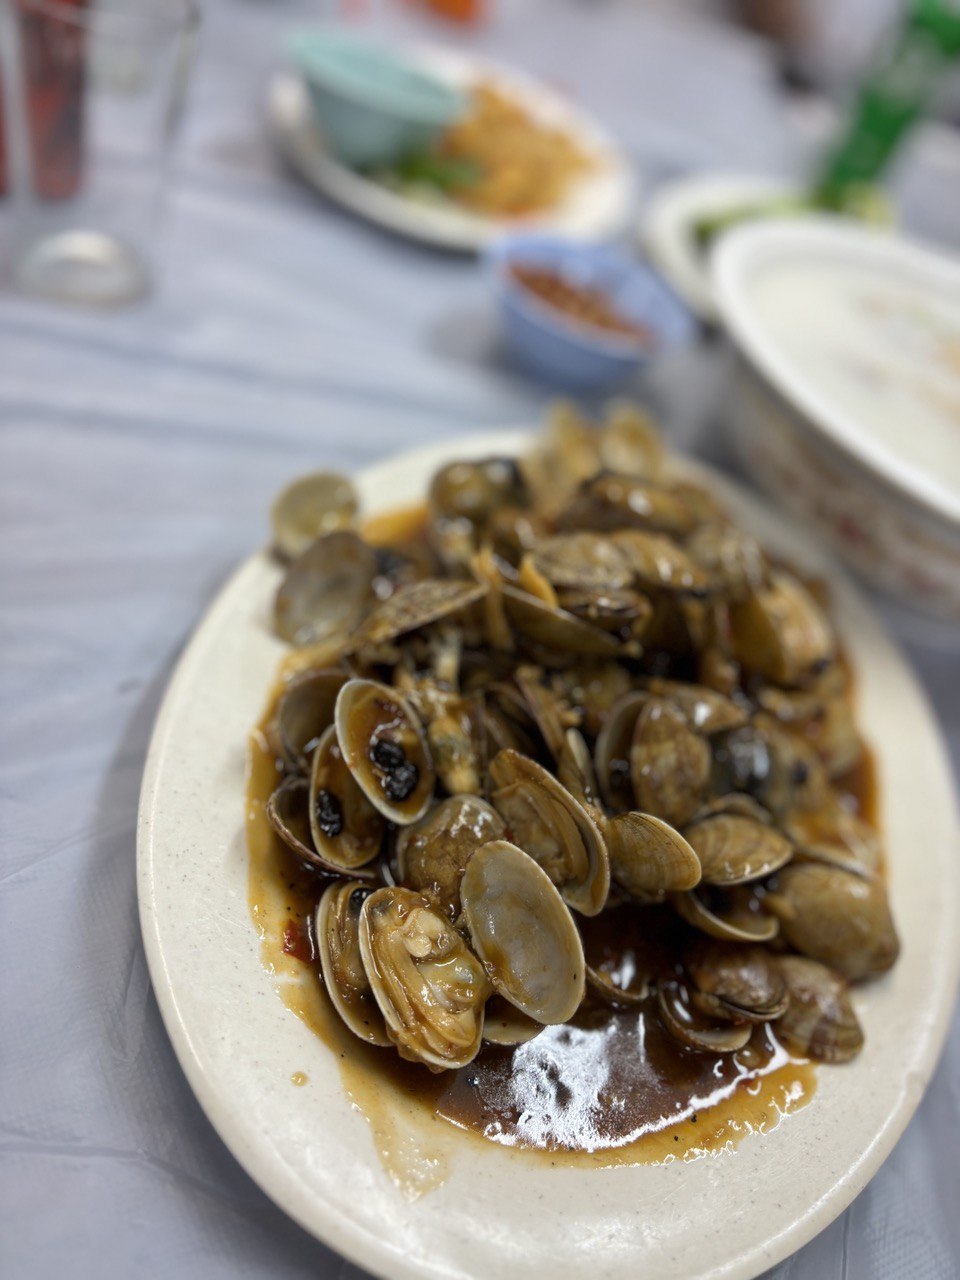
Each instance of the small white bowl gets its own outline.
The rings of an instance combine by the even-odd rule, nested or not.
[[[743,465],[756,481],[786,507],[818,529],[851,566],[885,592],[928,615],[960,622],[960,260],[885,232],[872,231],[838,218],[809,217],[746,225],[723,236],[711,260],[714,294],[721,319],[738,353],[732,421],[734,441]]]

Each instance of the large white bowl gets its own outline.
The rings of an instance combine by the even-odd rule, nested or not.
[[[855,570],[886,593],[929,615],[960,622],[960,492],[934,471],[920,466],[908,443],[916,420],[903,420],[904,447],[893,449],[873,432],[867,415],[857,413],[821,379],[811,376],[761,316],[751,287],[765,268],[790,261],[835,269],[838,282],[851,264],[870,272],[877,289],[906,286],[918,298],[960,299],[960,260],[885,232],[871,231],[836,218],[811,217],[751,224],[730,232],[719,241],[712,260],[714,295],[724,325],[738,353],[732,421],[734,441],[742,463],[754,479],[786,507],[816,529]],[[960,457],[960,418],[955,444]],[[812,309],[809,322],[815,327],[818,317]],[[798,300],[797,307],[810,305],[809,298]]]

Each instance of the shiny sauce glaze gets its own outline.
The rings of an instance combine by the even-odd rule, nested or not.
[[[423,1123],[441,1119],[480,1138],[557,1163],[597,1166],[646,1163],[705,1155],[726,1149],[748,1133],[767,1130],[810,1100],[816,1086],[813,1064],[791,1056],[767,1026],[757,1026],[745,1050],[728,1056],[682,1048],[664,1029],[645,986],[671,970],[685,926],[670,907],[626,904],[594,920],[580,919],[588,963],[635,999],[617,1008],[591,990],[571,1023],[545,1029],[528,1043],[508,1048],[485,1043],[477,1057],[463,1069],[433,1074],[422,1065],[404,1061],[394,1050],[365,1045],[348,1031],[325,996],[313,933],[313,911],[328,879],[301,866],[271,829],[263,810],[282,773],[264,732],[281,687],[278,683],[260,727],[251,735],[247,801],[250,909],[261,938],[261,962],[276,977],[281,997],[338,1058],[346,1093],[369,1121],[383,1164],[403,1192],[413,1198],[443,1180],[442,1164],[423,1147]],[[836,784],[849,806],[871,823],[877,822],[876,776],[871,754],[865,750],[856,768]],[[384,542],[415,535],[423,509],[373,521],[364,532],[371,541]],[[280,677],[302,664],[293,654]]]

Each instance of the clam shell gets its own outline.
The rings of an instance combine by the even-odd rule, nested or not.
[[[474,946],[498,992],[530,1018],[544,1024],[564,1023],[572,1017],[583,999],[585,983],[585,964],[581,940],[572,916],[549,877],[531,857],[508,841],[496,840],[478,850],[468,864],[461,885],[463,917]]]
[[[653,815],[632,811],[607,820],[603,827],[613,879],[630,893],[641,898],[666,892],[678,892],[692,889],[700,881],[701,869],[697,855],[687,840],[673,827]]]
[[[794,846],[790,840],[770,825],[733,813],[722,813],[704,819],[686,828],[684,834],[700,859],[703,882],[716,885],[736,885],[764,877],[784,866],[794,854]]]
[[[685,969],[699,997],[709,997],[709,1003],[699,1006],[737,1020],[765,1021],[779,1018],[786,1008],[788,999],[785,981],[774,959],[767,950],[758,946],[746,946],[703,939],[689,947],[684,956]]]
[[[358,495],[351,480],[340,473],[325,471],[305,475],[295,480],[280,493],[273,503],[270,514],[275,547],[285,558],[294,559],[321,535],[349,527],[354,523],[359,507]]]
[[[602,816],[599,804],[599,791],[592,758],[583,736],[579,730],[572,728],[565,732],[557,764],[557,777],[560,784],[582,804],[601,827],[599,820]]]
[[[503,819],[489,803],[474,795],[456,795],[448,798],[432,808],[416,823],[402,829],[398,836],[396,850],[399,879],[424,894],[453,920],[460,912],[460,882],[469,860],[480,846],[503,835],[506,829]]]
[[[491,991],[483,966],[451,923],[433,910],[419,893],[400,887],[384,887],[371,894],[362,905],[359,928],[360,955],[375,999],[381,1011],[390,1038],[402,1056],[439,1070],[464,1066],[476,1055],[481,1043],[484,1005]]]
[[[559,608],[552,607],[536,597],[505,583],[501,588],[504,607],[510,624],[524,639],[543,648],[581,656],[608,657],[617,653],[620,646],[616,638],[603,630]]]
[[[347,673],[336,669],[311,669],[299,673],[287,683],[277,704],[276,717],[277,736],[282,755],[287,766],[304,774],[308,773],[315,748],[323,733],[332,722],[337,695],[348,678]]]
[[[711,937],[727,941],[750,943],[761,943],[771,941],[779,932],[779,922],[776,917],[759,911],[743,910],[732,910],[721,912],[707,904],[702,891],[695,889],[687,892],[671,895],[671,902],[678,914],[690,925]]]
[[[377,571],[375,552],[354,533],[345,530],[326,534],[308,546],[290,566],[277,592],[274,609],[275,630],[280,637],[298,646],[329,644],[345,645],[366,614],[374,599],[372,583]]]
[[[674,825],[681,826],[690,820],[700,804],[709,780],[711,757],[707,740],[688,726],[685,716],[669,702],[655,697],[648,697],[637,718],[630,750],[630,771],[636,805],[642,811],[653,814]]]
[[[331,875],[343,876],[345,868],[337,862],[331,862],[314,846],[311,828],[310,797],[310,784],[306,779],[291,776],[278,786],[268,800],[265,810],[266,816],[272,827],[295,856],[307,867]],[[359,879],[373,879],[373,870],[352,867],[352,874]]]
[[[643,587],[704,596],[710,588],[710,578],[675,542],[665,536],[636,529],[621,529],[611,534],[611,539],[633,568],[634,580]]]
[[[743,600],[731,602],[730,617],[734,654],[746,671],[777,684],[795,685],[802,677],[831,661],[836,653],[836,640],[832,629],[820,607],[809,592],[794,576],[783,571],[776,571],[770,575],[769,585],[753,592]]]
[[[582,530],[613,531],[640,530],[682,538],[697,525],[697,517],[682,496],[671,488],[633,475],[604,471],[584,482],[562,515],[561,527]]]
[[[789,1004],[777,1027],[777,1035],[792,1052],[830,1063],[848,1062],[858,1054],[864,1043],[864,1034],[849,997],[846,981],[831,969],[807,957],[787,955],[779,957],[778,962],[787,987]]]
[[[766,579],[767,571],[767,560],[762,548],[755,539],[725,520],[710,519],[694,531],[685,543],[685,549],[691,557],[709,576],[712,582],[725,591],[740,595],[745,591],[761,589]]]
[[[484,1015],[483,1039],[488,1042],[504,1046],[513,1046],[529,1042],[543,1030],[544,1024],[529,1017],[498,994],[494,994],[487,1002]]]
[[[764,907],[780,918],[781,934],[794,949],[833,968],[851,980],[875,976],[889,970],[899,955],[899,943],[884,885],[878,877],[823,863],[799,862],[783,869],[780,873],[775,891],[767,894]]]
[[[584,915],[597,915],[604,907],[610,887],[609,857],[601,832],[587,809],[538,763],[511,749],[504,749],[491,762],[489,768],[491,782],[496,789],[491,794],[492,802],[505,821],[513,837],[543,868],[558,887],[565,901]]]
[[[658,678],[649,680],[649,688],[651,693],[672,703],[684,716],[690,728],[706,736],[738,728],[747,723],[748,717],[746,709],[738,703],[714,690],[702,685]]]
[[[394,689],[375,681],[355,677],[344,685],[337,698],[334,719],[337,737],[344,761],[359,786],[374,807],[387,818],[401,826],[414,822],[425,813],[433,797],[436,776],[423,728],[408,702]]]
[[[597,781],[603,799],[613,810],[622,811],[632,808],[634,800],[629,764],[630,760],[630,748],[638,716],[649,697],[645,691],[630,690],[617,699],[608,712],[597,736],[594,753]]]
[[[353,654],[369,646],[377,646],[410,632],[462,611],[482,599],[488,589],[484,583],[457,579],[426,578],[402,587],[374,608],[350,641],[349,649]]]
[[[738,1025],[710,1019],[695,1008],[685,985],[676,978],[660,980],[657,987],[658,1010],[663,1023],[672,1036],[682,1044],[698,1050],[717,1053],[733,1053],[745,1048],[753,1031],[749,1023]]]
[[[380,851],[385,825],[383,816],[372,804],[356,782],[341,753],[335,727],[331,724],[322,736],[314,752],[311,769],[309,795],[309,818],[313,845],[324,866],[341,872],[355,872],[375,858]]]
[[[362,906],[371,889],[357,881],[331,883],[321,898],[315,914],[315,930],[325,988],[335,1008],[349,1029],[360,1038],[371,1044],[385,1046],[390,1044],[382,1014],[374,998],[361,957],[359,941],[359,923]]]
[[[534,565],[555,588],[576,588],[589,590],[622,589],[630,585],[634,576],[633,570],[623,554],[611,540],[597,533],[587,532],[562,533],[542,540],[531,554]]]

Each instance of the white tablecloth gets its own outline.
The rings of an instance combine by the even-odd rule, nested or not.
[[[482,280],[472,261],[417,249],[357,223],[317,199],[282,170],[265,137],[260,108],[280,29],[318,10],[299,3],[208,0],[201,58],[172,193],[169,250],[162,291],[136,310],[98,317],[0,294],[0,616],[2,631],[0,984],[3,995],[0,1196],[0,1275],[57,1280],[176,1276],[180,1280],[359,1276],[359,1272],[297,1228],[251,1182],[218,1140],[186,1085],[158,1015],[138,933],[134,871],[136,810],[142,765],[153,718],[180,647],[230,569],[264,539],[267,504],[280,483],[307,466],[356,468],[390,450],[461,431],[534,420],[546,393],[514,374],[495,347]],[[648,184],[685,168],[716,165],[789,172],[804,150],[781,107],[760,45],[651,4],[500,1],[497,21],[472,40],[570,88],[622,138]],[[960,1022],[939,1071],[909,1130],[873,1183],[829,1230],[773,1273],[779,1280],[952,1280],[960,1268],[957,1134],[960,1129]],[[676,441],[723,460],[715,409],[726,360],[715,346],[657,374],[643,390],[667,411]],[[960,764],[960,670],[956,648],[889,614],[923,677]],[[917,215],[949,225],[938,200],[922,199],[929,173],[908,181]]]

